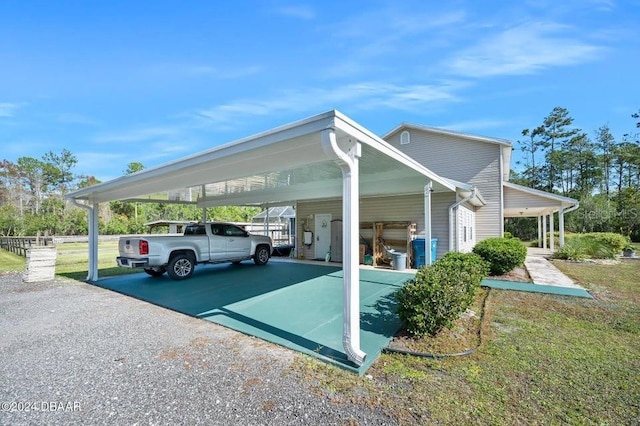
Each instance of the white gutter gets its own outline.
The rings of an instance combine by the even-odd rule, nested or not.
[[[349,138],[345,151],[338,146],[334,129],[327,129],[321,132],[321,141],[324,152],[341,168],[343,179],[343,307],[343,346],[348,358],[357,365],[362,365],[367,355],[360,348],[360,336],[359,257],[359,159],[361,155],[361,145],[357,140]]]
[[[565,210],[563,210],[563,214],[569,213],[573,211],[574,211],[579,208],[579,202],[575,202],[577,203],[573,206]]]
[[[569,208],[565,210],[561,209],[559,211],[559,246],[560,248],[564,247],[565,240],[564,229],[564,214],[574,211],[579,208],[579,202],[576,202],[576,204]]]
[[[454,238],[453,225],[454,218],[453,211],[460,205],[470,200],[475,197],[476,193],[476,186],[472,186],[470,195],[456,202],[449,206],[448,210],[449,216],[449,251],[458,251],[458,246],[457,231]],[[454,239],[455,241],[455,247],[454,244]]]

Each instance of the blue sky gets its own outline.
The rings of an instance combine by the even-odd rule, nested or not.
[[[79,158],[75,173],[92,175],[103,181],[120,176],[132,160],[150,167],[334,108],[381,136],[404,121],[517,141],[523,128],[538,126],[555,105],[568,108],[577,126],[591,135],[601,125],[608,124],[616,138],[635,129],[630,115],[640,109],[640,1],[593,0],[485,1],[231,1],[9,1],[0,2],[0,159],[15,161],[22,156],[40,157],[47,152],[68,149]]]

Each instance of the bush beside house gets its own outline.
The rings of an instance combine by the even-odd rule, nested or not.
[[[526,247],[516,238],[496,238],[487,238],[480,242],[473,248],[473,252],[477,254],[490,264],[490,275],[502,275],[523,264],[525,260],[527,252]]]
[[[586,234],[573,234],[565,238],[565,245],[556,251],[555,257],[560,259],[575,260],[582,260],[590,258],[597,259],[613,259],[631,244],[629,238],[620,234],[612,233],[588,233]]]
[[[398,314],[405,323],[407,331],[417,336],[435,335],[444,328],[450,328],[461,313],[465,311],[472,302],[481,282],[488,275],[489,265],[479,256],[472,253],[464,253],[450,252],[430,266],[420,268],[415,278],[394,294],[398,303]]]

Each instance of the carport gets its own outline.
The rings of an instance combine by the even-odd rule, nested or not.
[[[503,182],[504,206],[504,217],[537,217],[538,242],[538,246],[545,249],[555,250],[555,244],[553,236],[555,231],[554,218],[555,213],[558,212],[558,222],[559,244],[563,248],[565,238],[564,215],[579,208],[579,201],[571,198],[519,185],[509,182]],[[549,240],[549,247],[547,247],[547,231],[552,236]]]
[[[369,197],[392,197],[396,195],[424,194],[425,239],[431,241],[431,192],[456,191],[455,185],[435,174],[388,144],[374,134],[337,111],[331,111],[315,116],[150,169],[80,190],[66,195],[75,204],[87,210],[89,218],[89,268],[87,280],[98,282],[98,212],[100,203],[116,200],[128,201],[193,203],[203,208],[203,220],[206,220],[206,207],[229,205],[249,205],[265,207],[277,205],[291,205],[303,200],[319,200],[342,199],[343,212],[342,323],[342,342],[347,359],[357,365],[362,365],[367,357],[360,344],[360,323],[359,212],[359,199]],[[428,243],[425,258],[431,259]]]

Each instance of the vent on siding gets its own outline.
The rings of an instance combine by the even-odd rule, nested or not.
[[[402,132],[400,136],[400,143],[401,145],[405,145],[410,143],[410,135],[409,131],[406,131],[406,130]]]

